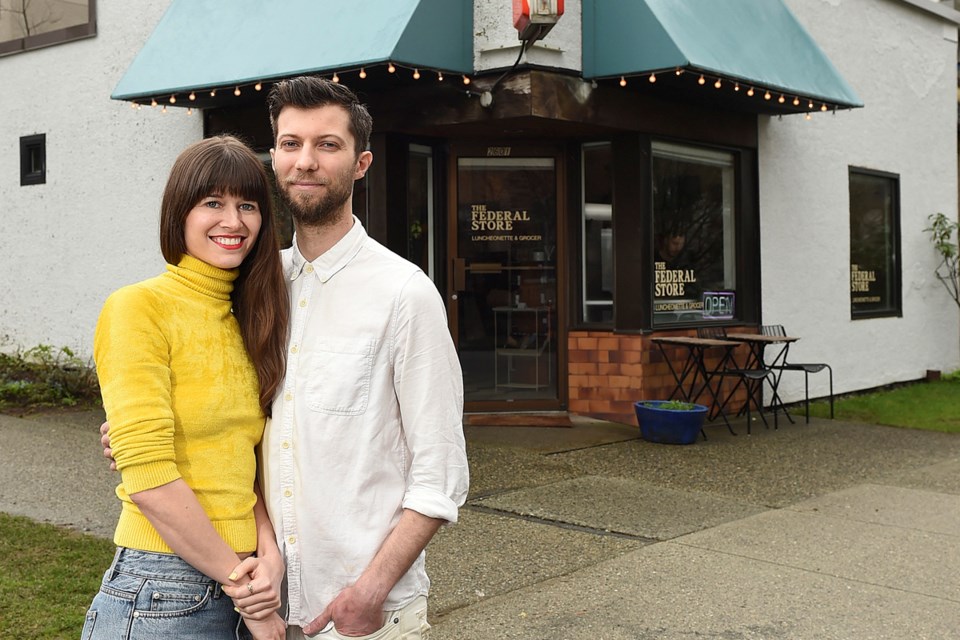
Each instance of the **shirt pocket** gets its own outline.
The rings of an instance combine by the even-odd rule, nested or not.
[[[333,338],[327,337],[315,342],[312,349],[304,354],[305,394],[307,407],[312,411],[332,415],[349,416],[360,415],[365,412],[368,404],[373,364],[378,342],[374,339]]]

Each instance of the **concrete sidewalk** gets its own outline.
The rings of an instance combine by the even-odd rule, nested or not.
[[[458,525],[444,528],[428,548],[428,569],[433,580],[431,602],[432,640],[508,638],[540,639],[837,638],[952,638],[960,629],[960,436],[819,420],[731,437],[723,427],[708,427],[709,440],[689,446],[656,445],[638,439],[637,428],[577,419],[574,428],[467,427],[472,480],[471,494]],[[104,535],[111,531],[117,508],[111,492],[115,481],[100,456],[96,414],[23,419],[0,416],[0,509]]]

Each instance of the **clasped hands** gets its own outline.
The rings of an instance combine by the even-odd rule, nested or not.
[[[280,585],[285,569],[282,562],[274,562],[254,556],[249,556],[239,563],[229,577],[231,582],[222,584],[224,592],[232,599],[235,609],[243,618],[248,629],[256,640],[284,640],[286,624],[276,612],[281,605],[280,595],[274,585]],[[109,424],[105,422],[100,427],[103,455],[110,460],[110,470],[116,470],[116,462],[113,457],[110,445]]]
[[[233,601],[236,610],[241,614],[248,629],[256,640],[282,640],[285,636],[286,624],[276,612],[281,604],[280,595],[273,585],[279,584],[283,573],[283,567],[270,567],[272,563],[254,556],[243,559],[230,576],[231,584],[222,584],[223,590]]]

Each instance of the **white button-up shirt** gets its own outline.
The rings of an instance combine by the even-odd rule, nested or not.
[[[306,262],[295,244],[283,253],[284,272],[289,280],[292,312],[285,381],[273,407],[262,441],[263,491],[279,544],[287,563],[288,624],[303,626],[315,618],[344,588],[354,583],[370,562],[406,508],[453,523],[468,491],[468,472],[462,425],[462,373],[446,322],[443,302],[434,284],[418,267],[394,254],[368,236],[356,217],[350,233],[313,262]],[[426,595],[429,587],[422,554],[389,594],[384,609],[399,609],[419,595]]]

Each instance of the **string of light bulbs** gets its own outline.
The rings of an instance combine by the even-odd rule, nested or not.
[[[822,112],[831,111],[836,111],[838,107],[821,101],[818,108],[813,98],[802,98],[801,96],[762,87],[756,84],[742,83],[738,80],[691,71],[679,67],[672,70],[657,71],[651,72],[645,76],[649,84],[656,84],[658,75],[672,74],[678,77],[685,74],[695,76],[697,84],[704,87],[710,85],[719,90],[728,85],[732,87],[734,92],[741,92],[745,86],[744,94],[751,98],[762,92],[762,96],[765,101],[770,101],[775,99],[778,104],[785,105],[789,102],[793,107],[800,109],[806,100],[806,119],[810,120],[810,114],[818,110]],[[629,79],[637,76],[620,75],[618,85],[626,88]]]
[[[160,106],[160,111],[164,114],[168,112],[167,105],[177,105],[179,99],[185,99],[191,103],[197,101],[197,96],[206,93],[212,98],[216,97],[218,91],[229,91],[232,85],[232,92],[235,97],[240,97],[244,91],[251,88],[258,92],[262,91],[265,80],[258,80],[254,82],[243,83],[200,90],[191,90],[188,95],[183,92],[175,93],[164,96],[155,96],[147,99],[130,101],[131,108],[139,110],[144,106],[154,108]],[[445,82],[445,77],[442,70],[424,69],[421,73],[421,68],[403,65],[388,61],[386,67],[388,74],[395,74],[402,70],[409,72],[413,80],[420,80],[426,72],[434,73],[438,82]],[[335,83],[341,82],[341,76],[356,73],[358,78],[362,80],[366,79],[368,75],[366,65],[349,69],[338,70],[329,75],[325,74],[315,74],[326,77]],[[470,85],[472,80],[468,74],[459,74],[463,85]],[[192,115],[194,107],[188,106],[186,110],[186,115]]]

